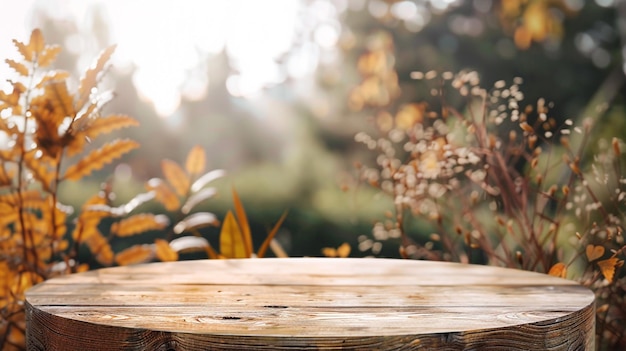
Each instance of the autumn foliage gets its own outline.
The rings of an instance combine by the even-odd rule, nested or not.
[[[97,148],[86,148],[93,139],[119,129],[138,125],[134,119],[121,115],[102,116],[101,111],[107,101],[105,96],[98,95],[98,81],[115,47],[106,49],[79,81],[76,91],[71,91],[68,72],[48,69],[60,51],[60,47],[46,44],[40,30],[33,30],[28,43],[13,40],[21,57],[20,61],[6,60],[7,64],[17,73],[17,79],[11,81],[12,92],[0,91],[0,129],[7,141],[0,151],[0,208],[1,214],[0,253],[0,344],[9,349],[23,344],[24,331],[23,299],[25,290],[33,285],[56,275],[88,269],[77,260],[77,248],[85,243],[103,263],[111,260],[110,249],[101,234],[95,229],[99,220],[107,216],[106,211],[91,211],[88,206],[107,203],[106,197],[98,194],[87,203],[73,232],[68,236],[68,220],[74,210],[58,201],[58,189],[63,182],[80,180],[138,147],[137,143],[131,140],[120,139],[109,142]]]
[[[144,191],[123,204],[116,203],[111,183],[103,183],[101,191],[87,199],[79,210],[59,201],[59,189],[63,183],[79,181],[139,147],[136,141],[125,139],[115,139],[98,145],[97,138],[125,128],[138,126],[138,122],[129,116],[117,114],[105,115],[102,110],[113,95],[99,90],[99,84],[116,46],[106,48],[76,83],[67,72],[49,68],[61,50],[59,46],[46,44],[40,30],[34,30],[26,43],[13,40],[21,59],[4,61],[16,72],[16,79],[9,81],[12,91],[0,91],[0,131],[5,140],[0,149],[0,307],[0,350],[23,350],[25,339],[24,292],[30,287],[47,279],[64,274],[84,271],[97,266],[124,265],[148,262],[153,260],[170,261],[179,259],[179,254],[192,251],[205,252],[208,258],[253,257],[251,235],[245,211],[237,194],[233,189],[237,219],[229,212],[222,228],[218,253],[200,233],[201,228],[221,225],[214,213],[197,210],[199,205],[217,193],[210,183],[225,175],[223,170],[206,170],[206,154],[200,146],[192,147],[183,165],[167,158],[161,162],[162,178],[154,178],[146,182]],[[110,243],[151,232],[151,241],[127,247],[116,252]],[[284,215],[269,234],[256,256],[262,257],[270,246],[281,252],[279,245],[272,239],[283,221]],[[137,208],[149,201],[160,203],[168,215],[143,213]]]
[[[359,132],[354,139],[373,153],[372,163],[358,166],[360,180],[378,189],[393,201],[393,206],[373,228],[371,238],[363,238],[359,247],[369,248],[384,242],[397,242],[402,257],[475,263],[528,270],[576,280],[594,291],[598,308],[596,329],[598,346],[622,350],[626,344],[626,336],[624,328],[626,279],[623,268],[626,251],[624,228],[626,204],[626,175],[624,165],[623,141],[617,138],[598,141],[598,147],[592,146],[593,120],[561,120],[551,112],[551,104],[544,99],[531,103],[526,102],[521,87],[522,79],[517,77],[511,85],[499,80],[489,87],[483,87],[476,72],[411,72],[415,86],[426,92],[416,101],[388,100],[390,87],[382,79],[375,85],[367,85],[372,70],[382,66],[391,71],[380,76],[394,76],[393,57],[392,36],[377,34],[374,39],[384,38],[385,45],[371,46],[362,56],[364,66],[360,67],[363,80],[354,90],[352,108],[372,116],[375,132]],[[356,99],[363,96],[382,96],[387,99]],[[374,53],[388,47],[386,54]]]
[[[559,14],[564,13],[568,15],[572,15],[576,12],[569,8],[566,1],[556,0],[508,0],[501,1],[498,13],[503,30],[511,34],[515,44],[520,49],[525,50],[529,48],[533,42],[539,43],[549,40],[560,40],[563,35],[563,20]]]

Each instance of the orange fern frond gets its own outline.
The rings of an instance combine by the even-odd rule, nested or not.
[[[180,206],[180,201],[176,193],[172,190],[170,186],[162,180],[158,178],[153,178],[148,181],[145,186],[148,191],[153,191],[155,194],[155,200],[162,204],[169,211],[173,211],[177,210]]]
[[[111,233],[119,237],[127,237],[147,232],[153,230],[161,230],[167,226],[168,222],[166,217],[152,214],[145,214],[140,214],[134,215],[119,221],[112,224],[111,229]]]
[[[58,70],[54,71],[50,71],[45,74],[41,79],[37,85],[35,86],[37,89],[42,88],[47,84],[54,81],[64,81],[69,78],[70,74],[66,71]]]
[[[164,262],[169,261],[174,261],[178,260],[179,254],[174,250],[173,250],[168,241],[161,239],[156,239],[154,245],[155,243],[155,252],[156,256],[159,260]]]
[[[128,248],[120,252],[115,255],[115,262],[119,265],[126,265],[142,263],[147,262],[154,258],[154,252],[153,248],[149,245],[136,245]]]
[[[54,179],[55,173],[51,168],[56,165],[55,164],[54,160],[48,157],[42,156],[38,157],[37,150],[31,150],[24,155],[24,160],[26,167],[30,170],[31,174],[42,186],[44,191],[51,192],[51,187]]]
[[[113,252],[109,243],[99,231],[95,229],[93,234],[88,237],[84,242],[90,250],[95,257],[98,262],[106,266],[113,265],[114,256]]]
[[[28,45],[14,39],[13,42],[19,52],[25,60],[29,62],[33,62],[36,55],[38,56],[45,48],[45,44],[43,36],[40,29],[36,29],[31,32],[31,34]]]
[[[46,45],[46,46],[43,51],[38,57],[38,61],[37,62],[39,67],[46,67],[50,65],[56,58],[57,56],[61,51],[61,47],[57,45]]]
[[[90,123],[85,127],[83,131],[86,137],[90,139],[95,139],[97,136],[115,131],[124,128],[135,126],[139,126],[139,122],[135,119],[131,117],[124,115],[108,115],[110,116],[96,118]]]
[[[161,167],[165,178],[179,196],[184,196],[188,193],[190,182],[189,177],[183,168],[175,162],[170,160],[164,159],[161,163]]]
[[[200,175],[204,171],[206,164],[206,155],[204,150],[201,146],[197,145],[191,149],[187,157],[185,167],[186,171],[193,177]]]
[[[28,76],[30,72],[28,68],[23,64],[14,60],[8,59],[6,59],[5,62],[8,66],[14,70],[19,74],[22,76],[26,77]]]
[[[125,154],[140,146],[138,143],[132,140],[124,139],[119,139],[106,144],[102,147],[93,151],[88,155],[67,169],[63,179],[74,180],[78,180],[90,174],[94,171],[100,169],[109,163],[121,157]]]
[[[103,50],[98,58],[92,66],[86,71],[84,76],[81,78],[78,91],[78,99],[75,106],[76,110],[81,110],[85,104],[89,101],[89,98],[92,93],[92,88],[94,88],[98,82],[99,76],[103,69],[115,50],[116,46],[114,45]]]

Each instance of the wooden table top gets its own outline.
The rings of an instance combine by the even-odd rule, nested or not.
[[[535,273],[494,267],[423,261],[384,259],[289,258],[279,259],[205,260],[160,263],[108,268],[51,279],[27,291],[27,342],[29,350],[191,350],[294,349],[489,349],[577,350],[594,348],[594,296],[591,291],[571,281]]]

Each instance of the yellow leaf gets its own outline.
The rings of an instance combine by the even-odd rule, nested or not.
[[[29,209],[40,210],[44,210],[48,205],[48,201],[46,198],[44,202],[43,194],[39,191],[33,189],[22,192],[21,197],[22,206]]]
[[[102,235],[99,231],[98,231],[85,240],[85,244],[89,247],[90,251],[96,256],[96,260],[102,264],[106,266],[113,264],[113,258],[114,256],[109,243]]]
[[[595,246],[591,244],[590,244],[586,246],[586,255],[588,259],[589,262],[591,262],[597,259],[598,259],[604,255],[605,249],[603,246]]]
[[[81,264],[77,266],[75,270],[76,273],[80,273],[88,271],[90,267],[89,266],[88,264]]]
[[[69,246],[69,242],[66,240],[61,240],[56,242],[55,243],[55,247],[54,245],[55,252],[61,252],[67,250],[67,249]]]
[[[29,71],[27,67],[23,64],[10,59],[6,59],[5,62],[19,74],[26,77],[29,75]]]
[[[267,249],[270,245],[275,236],[285,219],[287,215],[287,212],[284,212],[278,221],[274,226],[262,244],[257,253],[257,257],[262,259],[265,255]]]
[[[14,176],[16,171],[15,170],[10,168],[9,170],[5,169],[4,164],[3,164],[1,165],[0,166],[0,186],[6,186],[11,185],[14,178]]]
[[[220,234],[220,253],[227,258],[247,258],[251,257],[246,249],[244,240],[240,229],[234,216],[231,211],[228,211],[223,223]]]
[[[189,190],[190,181],[188,176],[185,172],[176,162],[166,159],[161,161],[161,167],[165,178],[179,196],[186,196]]]
[[[94,171],[100,169],[109,163],[120,157],[139,146],[137,142],[130,140],[116,140],[106,144],[100,148],[93,151],[75,164],[69,167],[64,175],[63,179],[74,180],[78,180],[90,174]]]
[[[251,232],[249,224],[245,210],[237,193],[234,187],[232,193],[235,210],[239,226],[242,232],[243,242],[245,252],[247,257],[251,257],[252,251],[252,243]]]
[[[58,249],[58,245],[60,245],[60,239],[64,237],[67,232],[67,225],[66,227],[68,213],[71,213],[74,209],[68,206],[57,203],[55,207],[52,201],[48,197],[47,202],[47,209],[42,212],[42,220],[47,224],[47,230],[42,234],[54,241],[55,249]]]
[[[0,203],[9,205],[13,207],[13,206],[17,206],[19,200],[17,194],[13,192],[8,193],[0,195]]]
[[[110,116],[96,118],[92,119],[90,123],[84,128],[84,133],[86,137],[90,139],[95,139],[98,135],[109,133],[116,130],[133,126],[139,126],[139,122],[133,118],[125,115],[108,115]],[[80,118],[89,118],[87,115]]]
[[[150,214],[137,214],[116,222],[111,225],[111,232],[118,237],[127,237],[147,232],[153,230],[161,230],[167,226],[167,222],[166,217]]]
[[[74,115],[73,98],[69,93],[65,81],[52,81],[44,86],[44,94],[33,99],[31,105],[31,111],[34,118],[37,122],[37,127],[35,135],[35,140],[38,147],[47,155],[55,158],[59,155],[66,143],[64,135],[59,133],[61,125],[70,117]]]
[[[98,229],[98,225],[102,219],[110,216],[110,213],[106,211],[96,210],[92,210],[93,207],[102,206],[106,206],[108,199],[100,193],[92,196],[83,204],[80,215],[78,217],[77,223],[72,236],[75,241],[79,241],[88,239],[88,237],[95,233],[99,233]]]
[[[39,54],[44,50],[45,46],[45,42],[42,34],[40,29],[34,29],[31,33],[30,40],[28,46],[29,49],[32,53]]]
[[[322,254],[327,257],[339,257],[343,258],[348,257],[351,251],[351,247],[348,243],[344,243],[337,248],[338,249],[327,247],[322,249]]]
[[[153,248],[149,245],[136,245],[128,248],[122,251],[115,255],[115,262],[119,265],[128,265],[142,263],[149,261],[154,257],[154,253]]]
[[[549,275],[562,278],[565,278],[567,273],[567,268],[564,263],[559,262],[552,266],[549,271],[548,274]]]
[[[17,208],[12,207],[6,204],[0,204],[0,225],[4,228],[12,224],[17,222],[19,219],[19,214]]]
[[[98,103],[97,101],[91,101],[87,106],[80,110],[80,115],[77,116],[72,125],[72,129],[80,131],[84,131],[90,124],[103,117],[99,114]]]
[[[36,86],[36,88],[41,88],[50,82],[55,81],[63,81],[69,78],[69,73],[65,71],[50,71],[44,75]]]
[[[206,159],[205,151],[201,146],[197,145],[197,146],[193,147],[189,153],[186,160],[186,171],[193,177],[194,177],[204,172]]]
[[[50,83],[45,85],[45,94],[53,105],[54,110],[59,110],[59,117],[63,118],[67,117],[71,117],[75,115],[73,97],[69,92],[65,81],[51,81]],[[57,125],[60,125],[64,120],[60,120]]]
[[[115,44],[103,50],[98,58],[85,73],[85,74],[80,81],[78,95],[78,100],[76,103],[76,110],[80,111],[89,100],[92,90],[96,85],[98,81],[100,72],[101,72],[115,50]]]
[[[348,257],[351,251],[351,248],[349,244],[348,243],[344,243],[338,247],[337,250],[337,256],[343,258]]]
[[[165,240],[161,239],[155,239],[156,256],[159,260],[164,262],[169,261],[174,261],[178,260],[178,253],[171,248],[169,243]]]
[[[615,272],[617,266],[621,265],[620,260],[615,257],[611,257],[611,258],[605,260],[599,261],[597,263],[603,276],[610,282],[613,280]]]
[[[96,103],[91,103],[88,107],[82,111],[80,116],[74,120],[69,129],[68,132],[72,136],[66,146],[66,154],[69,158],[82,152],[88,142],[90,142],[93,138],[88,135],[88,127],[95,119],[97,105]]]
[[[82,205],[82,211],[84,211],[80,214],[83,215],[87,212],[89,212],[89,209],[95,205],[103,205],[107,204],[107,199],[102,192],[97,194],[93,195]]]
[[[50,46],[46,46],[46,47],[38,58],[38,65],[41,67],[46,67],[48,66],[54,61],[61,50],[61,47],[57,45],[48,45]]]
[[[180,200],[168,184],[157,178],[152,178],[146,185],[146,189],[155,192],[155,199],[163,205],[169,211],[174,211],[179,209],[180,205]]]
[[[38,151],[39,150],[35,149],[28,152],[24,155],[24,162],[27,168],[31,171],[31,175],[41,184],[44,190],[51,192],[51,185],[55,174],[50,167],[56,165],[49,161],[54,161],[51,159],[43,156],[39,157],[35,157]]]
[[[26,61],[31,62],[33,58],[33,53],[31,49],[25,44],[17,40],[13,39],[14,44],[18,50],[18,51]]]
[[[100,221],[100,218],[92,218],[94,219],[86,220],[84,219],[77,222],[72,233],[72,237],[76,242],[80,242],[87,241],[91,238],[91,236],[100,234],[100,233],[97,227]]]
[[[3,109],[9,107],[13,108],[13,114],[18,115],[21,111],[21,107],[19,104],[21,95],[27,90],[25,86],[19,82],[15,82],[13,85],[13,89],[11,94],[6,94],[4,91],[0,90],[0,101],[7,103],[0,106]]]
[[[321,251],[324,257],[337,257],[337,252],[335,248],[329,247],[323,247]]]

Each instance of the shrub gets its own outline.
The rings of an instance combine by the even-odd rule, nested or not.
[[[376,131],[372,133],[361,132],[354,138],[374,153],[375,166],[359,165],[360,180],[366,182],[393,198],[394,207],[385,220],[374,225],[372,239],[364,238],[360,247],[369,248],[374,243],[397,239],[401,257],[486,264],[535,271],[576,280],[595,291],[597,299],[597,340],[600,347],[622,348],[626,346],[623,323],[626,313],[624,298],[626,279],[622,271],[625,247],[623,235],[626,205],[623,142],[616,138],[600,141],[594,152],[589,146],[593,136],[593,123],[588,118],[579,125],[571,120],[560,121],[550,114],[550,104],[543,99],[525,106],[519,77],[510,85],[498,80],[491,89],[482,88],[477,72],[412,72],[412,76],[428,97],[394,107],[396,77],[392,61],[373,50],[362,55],[364,66],[359,68],[365,80],[351,94],[352,107],[372,112]],[[426,232],[416,233],[416,224],[430,223]],[[381,83],[374,90],[366,84],[374,77]],[[382,68],[372,72],[367,67]]]
[[[98,86],[115,46],[105,49],[76,85],[67,72],[49,69],[61,49],[58,45],[46,45],[41,30],[32,31],[28,44],[13,40],[21,59],[5,61],[17,73],[17,78],[9,81],[12,92],[0,91],[0,133],[5,141],[0,153],[0,334],[0,350],[24,349],[25,322],[24,309],[24,292],[33,285],[59,275],[87,270],[93,267],[144,262],[156,259],[164,261],[177,259],[179,250],[210,250],[208,242],[199,236],[198,228],[219,224],[216,216],[208,212],[193,212],[196,206],[216,193],[214,189],[207,186],[211,181],[222,176],[223,170],[205,172],[205,153],[197,146],[190,151],[184,167],[171,160],[162,160],[163,179],[152,179],[146,185],[146,192],[136,196],[127,203],[115,204],[111,183],[104,183],[101,191],[88,199],[76,215],[73,207],[60,203],[59,187],[67,181],[78,181],[120,158],[140,145],[133,140],[123,139],[110,140],[97,148],[92,142],[98,137],[139,123],[132,118],[121,114],[103,115],[103,108],[113,94],[98,91]],[[149,243],[134,245],[115,252],[110,245],[112,240],[156,231],[160,234]],[[167,216],[136,212],[139,206],[153,198],[179,219],[172,224]],[[196,239],[186,239],[186,234]]]

